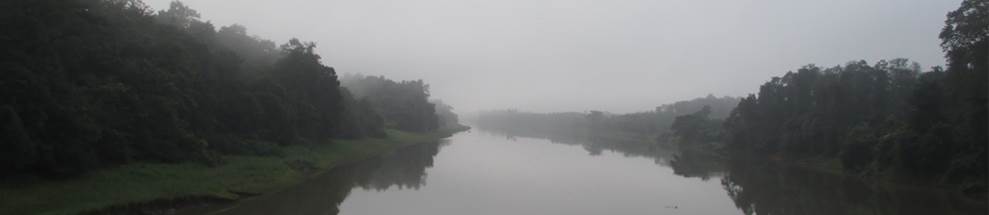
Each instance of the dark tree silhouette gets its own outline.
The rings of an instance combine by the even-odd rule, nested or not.
[[[78,174],[95,168],[137,161],[220,163],[222,153],[269,155],[278,153],[278,145],[313,143],[326,143],[328,138],[378,136],[384,135],[384,120],[378,110],[405,103],[387,103],[388,107],[374,105],[375,98],[354,98],[341,88],[334,69],[323,64],[314,50],[315,44],[293,39],[278,48],[270,41],[249,36],[245,27],[237,25],[221,27],[218,32],[211,23],[200,20],[198,12],[178,2],[173,2],[167,10],[153,12],[138,0],[11,0],[0,3],[0,65],[4,73],[0,80],[0,175],[27,174],[61,176]],[[402,82],[423,103],[415,103],[416,117],[429,118],[410,130],[427,131],[436,128],[432,104],[425,103],[426,84],[418,82]]]
[[[989,1],[965,0],[959,9],[948,13],[946,24],[940,35],[948,64],[947,70],[936,67],[927,72],[920,72],[919,66],[904,59],[896,59],[869,65],[862,61],[855,61],[842,66],[824,69],[811,65],[772,79],[760,87],[759,93],[743,99],[724,125],[729,134],[730,143],[729,147],[736,150],[755,151],[796,159],[818,157],[839,158],[845,171],[861,174],[906,174],[933,182],[962,185],[968,194],[984,195],[986,186],[987,114],[987,73],[989,69]]]

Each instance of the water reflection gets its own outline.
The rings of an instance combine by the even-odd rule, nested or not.
[[[700,178],[703,180],[708,180],[713,177],[721,177],[725,171],[723,159],[721,156],[700,150],[680,149],[675,156],[670,162],[669,165],[673,170],[674,174],[686,177],[695,177]]]
[[[605,151],[616,152],[628,157],[646,157],[654,160],[657,165],[671,167],[676,175],[691,178],[695,177],[704,180],[708,180],[713,177],[720,176],[724,171],[722,158],[709,152],[695,149],[683,149],[675,144],[663,142],[656,142],[655,139],[641,134],[628,133],[622,134],[588,132],[564,131],[545,133],[541,133],[524,130],[513,130],[493,129],[480,127],[481,131],[504,136],[509,140],[513,140],[517,137],[540,138],[549,140],[554,143],[569,145],[579,145],[591,155],[596,156]]]
[[[619,153],[627,157],[644,157],[654,159],[655,163],[665,166],[668,165],[679,151],[675,144],[659,143],[655,142],[654,138],[648,134],[626,133],[616,133],[594,132],[563,130],[552,132],[548,132],[520,129],[495,129],[482,127],[478,127],[480,132],[503,136],[508,140],[513,141],[518,137],[545,139],[558,144],[581,146],[590,155],[595,156],[600,155],[605,151]]]
[[[689,178],[694,177],[705,181],[712,179],[720,180],[726,193],[743,214],[776,215],[801,214],[819,214],[823,215],[842,214],[867,214],[871,215],[894,214],[986,214],[988,208],[985,202],[966,198],[955,192],[936,189],[887,184],[879,185],[866,183],[861,179],[789,166],[787,167],[764,160],[754,159],[735,159],[727,161],[725,157],[707,151],[680,147],[673,144],[650,142],[618,141],[600,138],[600,134],[575,132],[571,133],[535,134],[523,131],[487,130],[500,135],[551,139],[552,142],[570,145],[580,145],[592,155],[597,155],[606,150],[621,153],[627,156],[641,156],[653,158],[657,164],[671,168],[674,174]]]
[[[856,178],[846,177],[799,168],[778,166],[771,163],[747,159],[728,162],[727,174],[722,180],[723,186],[738,208],[746,214],[819,214],[823,215],[838,214],[899,214],[903,215],[918,214],[986,214],[986,204],[966,198],[957,193],[925,188],[867,184]]]
[[[426,184],[426,169],[433,166],[433,160],[445,142],[437,143],[422,144],[397,150],[395,153],[364,163],[354,166],[359,170],[357,171],[366,174],[358,180],[354,180],[355,184],[365,189],[372,189],[380,191],[387,190],[393,186],[399,189],[418,189]]]
[[[340,168],[288,190],[245,200],[235,205],[208,209],[188,214],[218,211],[222,214],[536,214],[758,214],[766,215],[815,214],[984,214],[986,206],[951,193],[936,190],[867,184],[857,179],[801,169],[777,166],[772,163],[754,159],[725,161],[723,156],[701,150],[680,148],[669,144],[624,140],[584,134],[580,136],[538,136],[554,140],[535,139],[513,133],[475,132],[455,135],[443,154],[438,153],[445,143],[422,144],[402,149],[379,158]]]
[[[439,143],[426,143],[399,149],[392,153],[378,158],[338,168],[330,172],[321,175],[302,184],[280,192],[244,200],[232,207],[220,210],[219,214],[271,215],[276,214],[339,214],[338,206],[350,193],[356,187],[367,190],[373,190],[382,191],[390,189],[418,189],[426,184],[426,169],[433,166],[433,158],[446,143]]]

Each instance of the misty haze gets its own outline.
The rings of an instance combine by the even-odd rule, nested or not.
[[[0,179],[0,214],[230,214],[452,215],[471,214],[696,214],[798,215],[807,214],[989,214],[989,114],[989,0],[839,0],[835,1],[545,0],[412,0],[314,0],[3,0],[0,5]]]

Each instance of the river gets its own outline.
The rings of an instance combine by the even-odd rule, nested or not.
[[[490,215],[673,214],[914,214],[985,214],[986,205],[963,198],[956,194],[929,189],[869,185],[856,179],[812,171],[761,164],[728,164],[659,144],[609,143],[576,140],[564,141],[514,136],[483,131],[460,132],[440,142],[415,145],[363,162],[339,168],[284,191],[243,200],[235,204],[209,207],[199,211],[220,214],[322,214],[363,215],[415,214],[424,215]]]

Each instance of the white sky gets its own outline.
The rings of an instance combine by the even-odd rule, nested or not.
[[[758,91],[758,86],[770,78],[811,63],[823,66],[834,66],[852,60],[864,59],[872,63],[880,59],[904,57],[920,62],[925,68],[944,63],[937,36],[943,26],[945,13],[958,7],[960,0],[619,0],[308,0],[185,0],[187,4],[218,26],[236,23],[245,25],[250,33],[282,43],[293,37],[316,42],[325,64],[335,67],[339,73],[360,73],[386,76],[392,79],[422,79],[430,84],[433,97],[444,100],[462,112],[479,110],[512,108],[536,111],[583,111],[592,109],[621,112],[649,110],[660,104],[713,94],[739,96]],[[171,0],[145,0],[153,9],[165,9]]]

